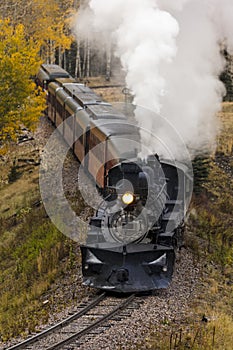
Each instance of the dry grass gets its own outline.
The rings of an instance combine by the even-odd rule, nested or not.
[[[233,154],[233,103],[228,102],[224,102],[226,103],[223,103],[223,108],[221,113],[220,114],[220,122],[221,124],[219,138],[218,136],[217,148],[218,152],[222,152],[223,154],[228,155],[228,156]]]
[[[12,145],[5,156],[0,162],[0,193],[1,197],[0,206],[0,217],[6,218],[14,214],[28,203],[39,197],[38,179],[39,177],[39,167],[34,165],[38,163],[39,157],[39,153],[30,146],[26,144],[25,145],[17,146]],[[11,177],[13,178],[11,182]]]
[[[90,86],[94,91],[97,94],[106,101],[111,102],[109,103],[118,102],[124,102],[125,100],[125,95],[123,94],[124,82],[123,78],[121,77],[115,78],[111,78],[111,80],[110,81],[106,81],[105,77],[101,76],[97,77],[94,77],[88,78],[88,86]],[[101,88],[94,88],[97,86],[105,86]],[[115,85],[119,85],[120,86],[113,87],[111,87]]]
[[[17,182],[11,184],[6,186],[1,191],[0,213],[3,218],[10,216],[19,211],[23,206],[27,205],[34,200],[39,197],[39,190],[35,184],[38,180],[38,175],[37,171],[33,171],[30,178],[24,177],[17,180]]]
[[[95,92],[99,95],[105,100],[111,103],[118,102],[124,102],[125,100],[125,96],[122,92],[123,87],[110,87],[108,88],[102,88],[94,89]]]

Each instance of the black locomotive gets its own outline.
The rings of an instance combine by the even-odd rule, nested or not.
[[[167,287],[171,281],[175,262],[175,252],[182,244],[186,206],[191,194],[192,184],[191,177],[187,166],[178,162],[160,159],[157,155],[152,154],[144,159],[140,159],[140,130],[125,114],[115,108],[110,104],[105,102],[88,87],[78,83],[65,71],[58,66],[43,64],[37,78],[37,83],[47,90],[48,116],[57,127],[67,120],[63,125],[62,129],[63,137],[73,145],[73,151],[87,173],[94,179],[103,199],[94,217],[90,219],[89,231],[87,237],[86,244],[81,246],[83,279],[85,285],[105,290],[109,290],[122,293],[146,291]],[[75,117],[68,122],[70,115]]]

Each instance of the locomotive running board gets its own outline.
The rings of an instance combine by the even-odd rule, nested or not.
[[[110,290],[116,292],[125,293],[149,291],[157,289],[167,288],[171,282],[175,257],[174,248],[165,246],[150,244],[131,244],[123,246],[118,244],[109,243],[90,244],[81,246],[83,279],[84,285],[105,290]]]

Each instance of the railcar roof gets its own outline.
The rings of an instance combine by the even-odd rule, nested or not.
[[[117,119],[126,120],[126,118],[123,114],[112,107],[113,106],[107,103],[100,103],[102,104],[93,105],[89,105],[87,109],[88,112],[90,112],[92,118],[95,119]]]
[[[118,154],[120,158],[126,158],[131,159],[137,157],[137,156],[141,149],[140,139],[140,135],[138,134],[122,134],[120,135],[112,135],[109,139],[110,144],[114,147]]]
[[[57,98],[59,101],[59,102],[63,104],[67,99],[71,99],[71,97],[61,88],[60,90],[58,87],[56,94]]]
[[[66,109],[72,111],[74,112],[72,113],[74,113],[80,110],[83,110],[83,108],[75,101],[71,98],[69,99],[67,99],[66,102]]]
[[[76,100],[80,103],[83,107],[91,104],[95,104],[101,102],[103,102],[102,101],[101,97],[96,94],[88,87],[82,84],[75,83],[73,84],[65,84],[64,87],[65,91],[66,91]]]
[[[55,94],[58,90],[62,90],[62,87],[60,86],[55,82],[50,82],[48,86],[48,91],[54,95],[55,95]]]
[[[106,135],[106,137],[120,135],[118,136],[125,135],[139,135],[138,127],[126,122],[124,122],[121,120],[118,121],[115,119],[106,120],[102,119],[98,119],[100,120],[91,121],[90,128],[98,128],[102,133]]]
[[[64,78],[57,78],[56,81],[60,86],[62,86],[66,84],[71,84],[69,83],[73,84],[77,82],[76,81],[74,78],[70,77],[66,77]]]
[[[83,109],[81,110],[76,111],[75,116],[76,120],[79,125],[81,125],[82,128],[85,128],[90,125],[90,119],[87,115]]]
[[[38,74],[37,73],[37,78],[41,81],[48,81],[49,79],[49,75],[41,68],[40,67]]]
[[[54,64],[42,64],[42,69],[48,74],[50,79],[56,79],[57,77],[61,77],[66,78],[70,77],[69,73],[59,66]]]

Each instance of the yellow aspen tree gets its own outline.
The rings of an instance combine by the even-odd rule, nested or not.
[[[25,25],[28,35],[38,42],[41,48],[40,52],[42,60],[48,63],[54,63],[56,50],[60,50],[63,53],[65,49],[69,49],[73,39],[70,34],[68,27],[68,21],[70,14],[70,9],[71,1],[61,2],[53,0],[49,1],[43,0],[34,0],[30,13],[27,13],[25,20]]]
[[[40,55],[43,61],[50,63],[54,63],[55,59],[55,55],[58,50],[62,54],[67,49],[69,49],[73,39],[69,27],[69,22],[74,4],[74,0],[50,0],[49,2],[46,0],[9,0],[11,1],[3,0],[0,6],[0,19],[9,18],[15,24],[23,24],[24,26],[26,35],[35,40],[40,48]]]
[[[45,107],[45,101],[43,92],[39,93],[32,78],[37,73],[40,63],[38,56],[38,48],[34,41],[25,37],[24,26],[20,24],[13,26],[9,20],[0,20],[0,145],[6,144],[10,140],[15,140],[23,124],[32,131],[36,126],[39,118]]]

